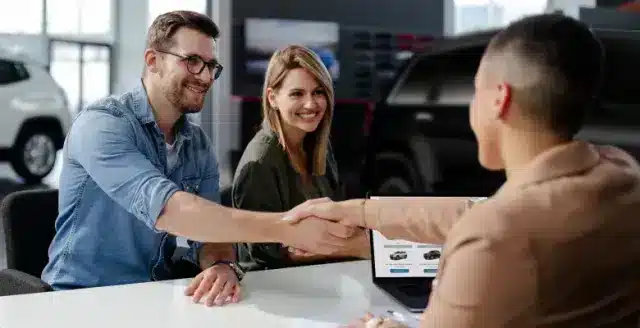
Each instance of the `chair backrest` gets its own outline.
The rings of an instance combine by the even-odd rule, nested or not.
[[[55,223],[58,212],[58,189],[37,189],[35,190],[25,190],[12,193],[6,196],[0,204],[0,213],[5,237],[7,265],[8,268],[18,270],[36,277],[40,277],[43,270],[48,261],[48,249],[55,234]]]

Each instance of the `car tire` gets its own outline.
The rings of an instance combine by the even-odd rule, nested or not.
[[[36,127],[28,127],[20,133],[11,151],[11,164],[15,172],[24,179],[26,184],[36,184],[41,182],[43,178],[49,174],[53,169],[56,161],[57,149],[55,145],[55,137],[54,132],[49,129],[39,129]]]

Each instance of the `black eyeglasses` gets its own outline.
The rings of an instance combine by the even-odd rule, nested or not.
[[[224,67],[215,60],[212,60],[208,62],[204,61],[200,56],[194,55],[185,56],[164,50],[155,50],[159,52],[175,56],[186,62],[187,70],[191,73],[195,75],[199,74],[203,71],[205,67],[208,67],[210,74],[213,78],[213,80],[217,80],[219,77]]]

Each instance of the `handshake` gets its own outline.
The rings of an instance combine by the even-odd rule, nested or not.
[[[335,255],[365,258],[370,256],[368,234],[366,228],[364,205],[364,199],[357,199],[339,202],[335,202],[327,198],[317,198],[301,204],[284,214],[282,220],[287,226],[288,233],[285,234],[286,244],[293,255],[305,257],[317,255],[330,256]]]
[[[361,252],[356,254],[350,253],[344,255],[365,258],[370,257],[370,250],[367,229],[376,230],[389,239],[400,239],[425,243],[443,243],[445,234],[457,220],[476,203],[483,201],[486,198],[452,197],[405,197],[373,200],[357,199],[335,202],[327,198],[310,200],[285,213],[282,219],[287,231],[284,236],[285,244],[299,253],[312,253],[320,255],[332,255],[345,249],[355,248]]]

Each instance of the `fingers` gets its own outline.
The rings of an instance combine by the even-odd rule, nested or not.
[[[210,307],[214,305],[214,304],[218,306],[222,305],[226,303],[227,299],[231,294],[233,290],[234,285],[233,283],[219,277],[214,283],[207,296],[205,302],[206,305]]]
[[[236,303],[240,301],[241,297],[241,287],[240,285],[236,283],[233,289],[233,293],[231,298],[231,302]]]
[[[204,271],[194,278],[185,291],[185,295],[192,296],[193,301],[197,303],[204,297],[204,304],[210,307],[214,305],[222,305],[229,302],[237,302],[240,298],[240,288],[235,274],[230,267],[222,266],[214,266]]]
[[[311,205],[324,203],[332,200],[328,197],[321,197],[323,198],[318,198],[305,201],[305,203],[303,204]]]
[[[315,215],[316,212],[322,212],[323,208],[322,204],[329,204],[333,203],[330,198],[326,197],[323,198],[311,199],[297,206],[288,212],[281,220],[294,224],[299,222],[302,220]],[[326,215],[321,218],[330,219]]]
[[[342,225],[337,223],[328,222],[327,225],[327,232],[332,235],[336,237],[343,238],[349,238],[353,236],[357,230],[356,228]]]
[[[346,248],[348,244],[348,239],[342,237],[338,237],[332,234],[327,230],[320,234],[318,244],[318,249],[316,253],[324,255],[330,255],[335,253]]]
[[[364,328],[368,327],[366,323],[374,317],[372,314],[368,313],[366,315],[358,319],[346,326],[343,326],[343,328]]]
[[[314,255],[314,253],[305,251],[305,250],[300,249],[291,247],[289,247],[289,252],[293,255],[299,257],[310,257]]]
[[[204,275],[204,273],[200,273],[193,279],[189,285],[185,290],[185,296],[192,296],[200,284],[203,279]]]
[[[217,275],[213,276],[209,273],[212,271],[204,271],[198,276],[202,275],[203,277],[198,287],[194,293],[193,296],[193,300],[195,303],[199,303],[202,298],[205,294],[210,291],[214,281],[215,280]]]

